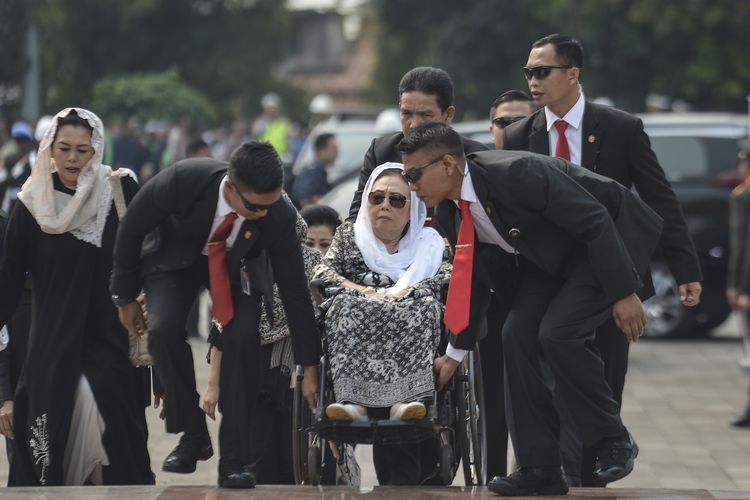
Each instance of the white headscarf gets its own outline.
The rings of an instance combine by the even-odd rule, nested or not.
[[[59,112],[53,119],[41,140],[35,165],[30,176],[23,185],[18,197],[30,212],[44,233],[59,234],[69,232],[80,240],[101,247],[103,231],[112,201],[112,193],[109,177],[112,171],[110,167],[102,164],[104,144],[103,125],[99,117],[90,111],[80,108],[66,108]],[[52,156],[52,146],[57,130],[58,118],[67,117],[73,110],[93,128],[91,143],[95,153],[87,165],[82,169],[77,181],[76,191],[72,196],[54,189],[52,173],[58,171]],[[131,172],[126,171],[122,174],[135,176]]]
[[[436,274],[441,265],[445,248],[443,239],[434,228],[424,227],[427,211],[425,204],[411,191],[409,229],[400,241],[397,253],[390,254],[382,241],[375,236],[368,212],[368,197],[375,181],[382,172],[389,169],[403,170],[403,165],[399,163],[384,163],[373,170],[363,190],[362,201],[354,226],[355,240],[367,266],[370,270],[387,276],[395,282],[394,286],[379,291],[383,293],[396,293]]]

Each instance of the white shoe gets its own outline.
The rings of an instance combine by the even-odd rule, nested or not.
[[[391,420],[417,420],[425,418],[426,414],[426,408],[424,404],[420,402],[411,402],[392,406]],[[396,410],[392,410],[395,406]]]
[[[366,422],[368,419],[365,409],[359,405],[349,404],[334,403],[327,406],[325,412],[328,418],[333,421],[359,421]]]

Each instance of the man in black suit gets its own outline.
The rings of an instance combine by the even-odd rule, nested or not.
[[[666,221],[660,243],[661,252],[680,287],[680,297],[685,306],[695,306],[700,302],[702,273],[695,249],[678,202],[653,151],[640,119],[614,108],[587,102],[581,91],[580,82],[583,59],[583,48],[577,40],[568,36],[554,34],[534,42],[524,70],[532,97],[541,110],[505,129],[505,150],[524,150],[547,155],[553,153],[601,175],[614,179],[628,188],[635,187],[639,196]],[[605,363],[605,373],[616,401],[621,405],[628,360],[628,343],[612,320],[597,328],[595,344]],[[575,483],[578,476],[583,486],[595,486],[591,476],[594,468],[592,449],[585,452],[581,469],[580,443],[576,443],[575,434],[563,433],[571,442],[563,445],[565,469]],[[650,274],[646,274],[641,298],[653,292]]]
[[[271,281],[277,282],[289,322],[296,363],[305,366],[303,392],[309,403],[314,405],[319,355],[319,341],[304,271],[301,251],[295,231],[296,210],[280,196],[283,176],[281,160],[268,143],[252,142],[243,145],[232,155],[229,164],[207,158],[184,160],[156,175],[133,199],[119,227],[115,248],[111,291],[123,325],[134,335],[146,330],[140,307],[135,299],[144,284],[148,311],[149,346],[158,374],[165,386],[166,428],[171,433],[184,432],[179,444],[163,463],[163,471],[184,473],[194,472],[197,460],[209,459],[213,452],[196,390],[191,350],[185,339],[186,318],[200,286],[223,283],[212,290],[214,316],[218,322],[217,345],[224,351],[221,371],[219,408],[223,415],[219,435],[220,446],[219,485],[223,487],[253,487],[255,478],[243,467],[249,463],[248,425],[250,407],[256,401],[261,368],[258,331],[262,293],[269,291]],[[209,270],[209,247],[216,244],[217,234],[224,230],[227,250],[220,254],[226,269],[223,281],[214,281],[220,273]],[[221,306],[223,320],[218,315],[220,289],[227,292]],[[234,311],[227,319],[224,315],[227,306]],[[270,260],[273,276],[267,265],[266,254]]]
[[[464,155],[459,135],[446,124],[429,123],[416,128],[400,143],[406,178],[422,201],[436,209],[437,220],[456,249],[473,256],[473,267],[462,274],[455,258],[451,286],[460,279],[471,304],[463,304],[467,322],[450,337],[454,350],[469,350],[476,340],[476,325],[484,318],[489,288],[500,290],[516,280],[513,303],[503,329],[503,341],[509,423],[520,470],[507,477],[495,477],[489,484],[490,490],[503,495],[562,494],[569,490],[562,473],[558,442],[559,424],[551,393],[541,372],[542,355],[551,368],[557,388],[571,404],[571,410],[587,446],[597,446],[600,465],[595,474],[603,483],[618,480],[630,473],[639,449],[620,419],[619,409],[604,378],[602,360],[589,346],[595,328],[612,316],[630,341],[637,341],[646,325],[644,310],[636,293],[643,285],[640,277],[645,271],[661,232],[662,219],[623,186],[561,160],[525,152],[490,151]],[[445,355],[435,361],[439,385],[447,383],[459,362]],[[450,288],[445,318],[453,308]],[[459,229],[459,217],[470,226]]]

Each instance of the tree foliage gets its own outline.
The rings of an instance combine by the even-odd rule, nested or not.
[[[106,77],[95,84],[93,91],[93,109],[103,116],[108,117],[118,116],[123,117],[136,116],[143,119],[152,119],[174,121],[185,118],[190,119],[191,123],[215,124],[218,118],[216,110],[210,100],[199,92],[181,82],[175,70],[165,72]]]
[[[399,80],[405,71],[417,65],[439,66],[450,72],[456,84],[458,110],[483,117],[495,96],[510,88],[528,88],[520,70],[525,65],[531,43],[546,34],[565,33],[577,37],[584,46],[586,54],[582,81],[586,94],[592,97],[606,95],[620,106],[633,111],[642,111],[646,93],[655,92],[691,103],[696,109],[745,111],[745,96],[750,90],[750,65],[745,64],[744,52],[750,43],[747,21],[750,17],[750,2],[730,0],[511,0],[467,0],[460,2],[449,0],[373,0],[380,34],[379,56],[371,95],[394,101]]]
[[[150,73],[158,74],[174,68],[185,83],[196,89],[218,104],[218,111],[226,116],[258,111],[260,96],[277,86],[271,69],[286,52],[289,22],[284,2],[271,0],[3,0],[36,20],[40,35],[45,109],[53,110],[70,105],[92,106],[93,87],[100,79],[115,75]],[[19,11],[14,14],[19,21],[24,21]]]

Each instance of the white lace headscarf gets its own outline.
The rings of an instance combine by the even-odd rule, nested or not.
[[[60,234],[68,232],[80,240],[100,247],[105,224],[112,202],[112,191],[109,179],[112,169],[102,163],[104,144],[104,129],[101,120],[93,112],[80,108],[66,108],[56,114],[40,143],[35,165],[30,176],[23,185],[18,197],[30,212],[39,225],[42,231],[49,234]],[[54,189],[52,173],[58,171],[52,156],[52,148],[58,125],[58,118],[66,117],[74,111],[93,128],[91,144],[94,150],[94,155],[79,175],[75,192],[72,196]],[[132,175],[132,172],[123,171],[123,174]]]
[[[355,238],[356,243],[363,256],[365,263],[370,270],[390,277],[395,283],[392,287],[380,290],[381,293],[396,293],[436,274],[441,266],[445,247],[443,239],[435,229],[423,226],[426,220],[427,208],[414,192],[410,190],[410,215],[408,232],[400,240],[397,252],[390,254],[385,245],[374,233],[368,211],[368,197],[378,176],[384,171],[390,169],[404,170],[401,163],[384,163],[373,170],[363,190],[362,201],[354,226]]]

